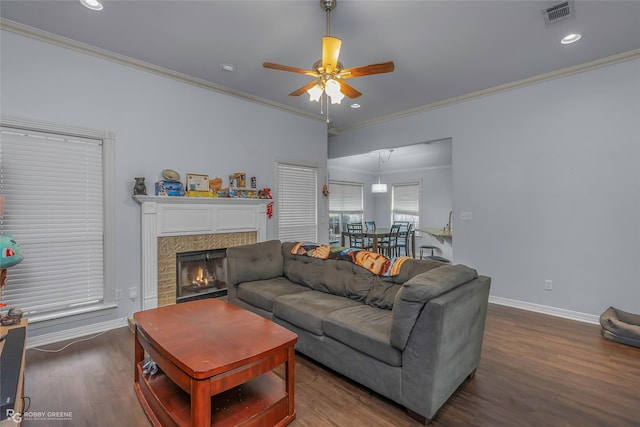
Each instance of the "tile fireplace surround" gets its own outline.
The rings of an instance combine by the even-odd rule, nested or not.
[[[260,199],[230,199],[144,196],[133,196],[141,206],[142,230],[141,234],[142,264],[142,286],[141,297],[143,310],[176,303],[176,253],[191,251],[224,248],[258,242],[266,240],[266,205],[272,200]]]

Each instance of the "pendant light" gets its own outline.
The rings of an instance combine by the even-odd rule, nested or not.
[[[387,184],[385,183],[381,183],[380,176],[382,163],[384,163],[388,162],[390,158],[393,151],[394,150],[389,150],[389,154],[386,160],[382,161],[382,154],[380,151],[379,154],[378,179],[378,183],[373,183],[371,187],[371,192],[374,193],[386,193],[387,191]]]

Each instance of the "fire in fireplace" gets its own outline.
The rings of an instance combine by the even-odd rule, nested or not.
[[[176,253],[176,303],[185,302],[191,300],[223,296],[227,294],[226,273],[226,249],[215,249],[211,250]]]

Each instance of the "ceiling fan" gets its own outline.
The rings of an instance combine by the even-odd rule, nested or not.
[[[346,79],[370,75],[392,72],[394,68],[394,62],[387,62],[345,69],[338,59],[342,42],[339,38],[330,36],[330,13],[336,6],[336,0],[320,0],[321,6],[326,13],[326,35],[322,39],[322,58],[315,62],[310,70],[267,62],[263,63],[262,67],[307,75],[315,79],[288,95],[293,96],[299,96],[306,92],[310,94],[310,100],[319,102],[324,91],[330,99],[332,104],[339,104],[345,95],[352,99],[357,98],[363,94],[343,80]]]

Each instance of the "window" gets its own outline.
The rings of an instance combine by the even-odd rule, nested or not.
[[[420,208],[420,184],[417,182],[413,183],[392,184],[392,222],[401,221],[407,221],[413,224],[413,228],[415,229],[419,228]]]
[[[329,211],[330,233],[330,240],[338,240],[335,236],[339,236],[346,226],[346,224],[363,222],[363,184],[342,182],[332,182],[329,183]]]
[[[292,164],[278,163],[277,168],[278,195],[277,200],[278,236],[281,241],[305,241],[316,242],[318,226],[317,215],[317,169],[314,167]]]
[[[9,307],[19,307],[32,322],[101,309],[113,304],[113,248],[111,204],[113,189],[106,177],[113,177],[113,140],[104,133],[15,121],[4,119],[0,131],[0,190],[6,199],[5,213],[0,225],[0,232],[12,235],[22,248],[24,259],[21,263],[9,269],[8,285],[3,289],[2,300]]]

